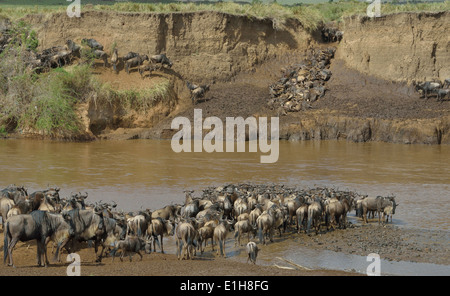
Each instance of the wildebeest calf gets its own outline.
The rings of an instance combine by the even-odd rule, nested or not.
[[[136,236],[128,236],[123,240],[121,240],[117,242],[115,247],[111,252],[112,260],[113,262],[117,251],[121,249],[122,253],[119,260],[123,261],[123,257],[127,254],[128,254],[130,262],[132,261],[132,255],[135,253],[139,254],[141,261],[143,257],[140,251],[148,249],[148,248],[147,244],[151,243],[143,239]]]
[[[254,264],[256,264],[256,260],[259,250],[255,242],[249,242],[246,246],[246,250],[248,255],[247,262],[247,264],[249,260]]]

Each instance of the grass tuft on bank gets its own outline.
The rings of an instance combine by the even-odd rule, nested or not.
[[[45,73],[37,74],[25,66],[30,58],[30,51],[35,50],[34,35],[30,29],[19,21],[12,26],[13,40],[19,40],[9,44],[0,55],[0,137],[4,137],[7,133],[18,132],[31,132],[55,138],[74,138],[83,128],[76,110],[76,104],[96,100],[95,104],[117,104],[126,112],[133,110],[139,112],[145,112],[159,103],[172,104],[170,94],[171,84],[170,80],[164,80],[151,87],[137,91],[133,90],[120,91],[112,89],[109,85],[99,82],[92,74],[91,64],[87,63],[66,68],[57,68]]]

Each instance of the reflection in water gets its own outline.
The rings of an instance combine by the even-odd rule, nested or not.
[[[51,141],[17,140],[1,140],[0,145],[0,188],[13,183],[26,185],[31,193],[50,185],[56,185],[62,188],[62,195],[67,196],[71,192],[88,191],[90,200],[116,201],[119,207],[125,210],[144,208],[156,209],[172,202],[180,203],[184,200],[183,189],[196,189],[199,196],[201,188],[229,183],[281,183],[291,186],[307,187],[320,186],[333,186],[340,189],[347,189],[370,195],[384,195],[395,194],[400,205],[394,218],[396,223],[410,227],[448,229],[450,225],[447,215],[450,208],[447,202],[450,190],[449,172],[450,146],[404,145],[380,143],[351,143],[335,141],[280,142],[280,154],[278,162],[271,164],[260,164],[260,154],[247,152],[237,153],[176,153],[171,150],[170,141],[141,140],[123,141],[100,141],[89,143],[71,143]]]

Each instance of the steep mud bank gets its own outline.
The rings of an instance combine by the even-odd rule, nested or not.
[[[343,26],[344,36],[336,54],[337,58],[344,60],[348,67],[364,73],[388,80],[398,82],[424,81],[434,79],[444,80],[450,76],[450,42],[448,36],[450,28],[450,11],[442,12],[401,13],[388,15],[376,18],[354,16],[346,19]]]
[[[162,76],[174,80],[173,91],[177,104],[169,108],[159,105],[150,113],[124,115],[119,105],[100,108],[89,105],[79,110],[85,114],[86,130],[101,138],[166,138],[171,136],[170,123],[173,117],[181,115],[193,119],[193,108],[202,108],[204,116],[217,116],[222,119],[228,116],[280,116],[280,137],[294,141],[316,139],[345,139],[358,142],[377,141],[404,143],[450,144],[450,99],[437,103],[435,99],[423,100],[411,85],[412,81],[436,79],[442,80],[450,76],[449,53],[450,46],[446,33],[449,29],[450,12],[422,13],[401,13],[370,19],[363,17],[349,17],[341,24],[345,36],[340,43],[321,44],[318,32],[307,32],[297,20],[288,20],[282,29],[275,29],[271,19],[252,19],[248,17],[215,12],[175,13],[130,13],[87,11],[79,18],[68,18],[64,13],[49,15],[31,15],[26,18],[37,32],[41,49],[63,44],[67,38],[79,42],[83,38],[94,38],[104,45],[107,53],[115,43],[121,56],[131,51],[149,54],[164,52],[174,61],[174,67],[141,80],[138,73],[113,75],[104,71],[98,77],[118,89],[138,89]],[[309,46],[322,47],[331,45],[337,48],[335,57],[331,62],[332,77],[326,84],[325,96],[313,104],[311,109],[283,116],[267,108],[268,87],[280,77],[282,68],[300,62]],[[190,102],[190,94],[184,83],[188,80],[195,83],[211,83],[211,89],[203,101],[194,106]]]
[[[109,51],[115,42],[121,56],[130,51],[149,54],[166,53],[174,62],[174,71],[182,77],[196,81],[213,82],[211,81],[228,79],[239,72],[251,70],[253,66],[269,58],[286,51],[306,49],[312,39],[297,20],[289,20],[283,30],[275,30],[271,19],[253,19],[248,17],[215,12],[175,13],[134,13],[87,11],[79,18],[70,18],[64,13],[49,15],[30,15],[26,19],[36,31],[39,39],[41,48],[46,48],[59,44],[63,44],[67,38],[79,42],[84,38],[93,38],[97,40]]]

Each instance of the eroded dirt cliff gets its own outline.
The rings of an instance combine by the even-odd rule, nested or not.
[[[271,19],[252,19],[247,17],[215,12],[173,13],[166,14],[148,13],[130,13],[87,11],[79,18],[69,18],[64,14],[28,16],[26,20],[31,23],[38,34],[41,49],[63,44],[67,38],[79,42],[84,38],[94,38],[104,45],[107,53],[114,44],[119,48],[119,56],[131,51],[148,54],[166,53],[175,64],[172,68],[146,78],[141,85],[156,78],[164,77],[173,79],[177,106],[171,109],[160,108],[162,113],[156,116],[157,110],[148,115],[152,120],[139,119],[142,124],[130,124],[130,120],[123,120],[107,110],[114,123],[97,125],[96,135],[105,138],[122,133],[124,138],[159,138],[168,136],[172,118],[181,115],[192,118],[194,108],[201,108],[205,116],[217,116],[223,118],[227,116],[280,116],[275,111],[267,108],[268,86],[279,78],[282,68],[302,60],[308,47],[322,47],[333,46],[337,48],[335,57],[331,62],[332,77],[327,83],[325,96],[313,104],[312,108],[280,117],[281,138],[292,140],[325,139],[345,139],[353,141],[380,141],[408,143],[450,144],[450,101],[438,102],[433,98],[424,101],[414,89],[411,82],[435,79],[442,81],[450,76],[450,42],[448,35],[450,20],[450,12],[424,13],[400,13],[371,19],[364,17],[349,17],[340,24],[345,36],[340,43],[322,44],[318,32],[307,32],[297,20],[288,20],[283,28],[275,29]],[[190,103],[189,92],[184,84],[187,80],[197,83],[209,83],[212,87],[205,100],[194,106]],[[141,79],[137,73],[121,73],[111,81],[118,88],[139,88],[129,81]],[[95,110],[87,120],[102,122],[101,110]],[[100,72],[99,77],[107,81],[111,75]]]

